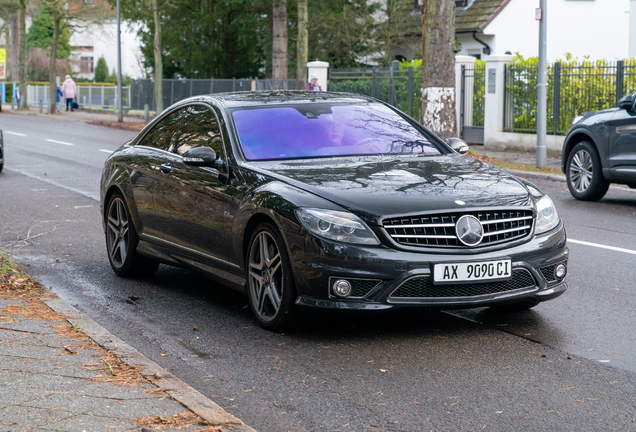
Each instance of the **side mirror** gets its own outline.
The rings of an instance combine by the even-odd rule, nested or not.
[[[209,147],[197,147],[189,150],[183,154],[182,159],[185,164],[192,166],[197,166],[218,168],[222,167],[223,163],[217,159],[217,155],[213,149]]]
[[[464,154],[468,152],[469,148],[468,144],[463,140],[459,138],[449,138],[445,141],[452,149],[461,154]]]
[[[618,107],[622,109],[631,110],[633,106],[634,102],[634,95],[627,95],[619,100],[618,105]]]

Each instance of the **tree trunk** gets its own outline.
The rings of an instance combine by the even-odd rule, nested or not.
[[[457,136],[457,127],[455,97],[455,0],[427,0],[423,7],[423,36],[422,91],[420,122],[432,132],[443,139]]]
[[[59,1],[55,1],[53,4],[54,30],[50,54],[49,71],[49,83],[50,89],[49,110],[49,114],[55,114],[57,109],[56,103],[57,95],[56,72],[56,65],[57,47],[59,38],[61,14],[59,9],[60,5]]]
[[[280,0],[273,4],[273,42],[272,65],[272,71],[273,79],[287,79],[288,73],[288,49],[287,16],[286,0]]]
[[[11,43],[10,66],[10,79],[13,81],[18,81],[19,77],[19,65],[20,43],[20,12],[18,11],[11,20]]]
[[[305,90],[307,82],[308,41],[308,0],[298,0],[298,26],[297,49],[297,69],[296,73],[297,87],[298,90]]]
[[[26,0],[20,0],[20,42],[19,65],[19,82],[20,98],[19,109],[24,110],[28,109],[27,98],[27,60],[26,37]]]
[[[162,60],[161,37],[161,29],[159,12],[158,7],[158,0],[152,0],[152,5],[155,24],[154,45],[155,75],[155,90],[156,114],[159,115],[163,110],[163,93],[162,89],[163,69]]]

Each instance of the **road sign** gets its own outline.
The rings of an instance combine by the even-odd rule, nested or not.
[[[6,50],[4,49],[0,49],[0,80],[5,80],[6,78]]]

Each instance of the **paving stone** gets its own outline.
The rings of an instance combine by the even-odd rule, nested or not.
[[[47,395],[63,391],[75,391],[80,388],[85,386],[89,381],[82,379],[66,377],[59,377],[42,374],[33,374],[22,379],[7,383],[1,386],[0,397],[0,403],[20,403],[32,400]],[[0,418],[7,418],[1,414]]]
[[[50,429],[50,425],[64,419],[69,417],[69,413],[64,410],[49,410],[37,408],[29,408],[18,405],[13,405],[0,410],[0,417],[7,425],[2,427],[0,430],[4,431],[6,426],[7,430],[24,430],[28,427],[46,427]],[[12,422],[18,422],[14,425],[10,424]]]
[[[94,410],[91,414],[106,416],[114,416],[124,419],[131,419],[141,417],[155,416],[170,417],[176,414],[188,412],[184,407],[174,400],[168,397],[153,399],[151,403],[145,399],[133,399],[122,401],[108,400],[99,407]]]
[[[4,329],[11,330],[34,333],[39,334],[55,334],[57,333],[55,329],[48,327],[44,327],[47,325],[51,325],[51,322],[38,319],[23,319],[13,318],[18,320],[17,322],[10,324],[0,324],[0,329]]]
[[[17,305],[22,306],[26,304],[21,300],[17,299],[0,299],[0,310],[8,306],[12,306]],[[2,315],[2,312],[0,311],[0,315]]]
[[[87,432],[108,430],[119,431],[130,430],[136,427],[127,419],[122,419],[110,417],[105,417],[93,415],[89,413],[90,414],[83,414],[59,420],[48,425],[46,430],[67,431],[87,431]]]
[[[37,408],[49,410],[66,410],[70,416],[75,416],[81,414],[91,414],[98,408],[115,401],[97,397],[80,395],[75,391],[68,391],[66,392],[59,392],[35,399],[30,400],[21,404],[21,406],[31,408]],[[113,417],[112,415],[107,417]]]
[[[35,373],[44,373],[55,369],[55,364],[48,360],[39,358],[0,355],[0,383],[2,380],[2,376],[6,373],[12,371],[21,371]]]
[[[77,390],[77,394],[81,395],[101,397],[104,399],[116,399],[120,400],[139,399],[146,399],[157,398],[157,396],[147,392],[158,388],[151,384],[140,383],[136,386],[124,386],[106,382],[92,382]]]

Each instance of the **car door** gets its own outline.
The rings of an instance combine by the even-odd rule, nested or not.
[[[166,219],[163,214],[156,212],[154,196],[162,176],[161,167],[169,148],[176,118],[179,113],[173,113],[166,116],[153,126],[146,134],[134,147],[135,157],[131,158],[130,173],[130,179],[133,192],[134,204],[141,221],[141,227],[136,227],[139,234],[158,237],[165,228]]]
[[[225,151],[217,118],[209,108],[201,104],[194,104],[185,108],[179,113],[169,147],[162,164],[169,167],[169,171],[163,173],[159,186],[155,194],[156,211],[171,219],[170,223],[165,225],[161,234],[162,238],[172,243],[182,258],[199,262],[221,269],[226,269],[227,253],[224,215],[225,207],[226,178],[217,168],[192,166],[184,163],[182,157],[189,149],[204,146],[213,148],[218,158],[225,160]]]
[[[636,182],[636,109],[633,105],[631,109],[622,109],[616,112],[610,121],[611,125],[609,152],[609,166],[612,177],[618,180]]]

